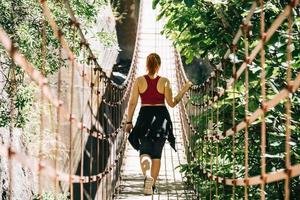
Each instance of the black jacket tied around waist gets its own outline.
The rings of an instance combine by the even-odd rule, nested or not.
[[[128,138],[128,139],[130,143],[133,147],[134,149],[139,150],[140,146],[140,139],[144,137],[149,137],[155,141],[156,140],[160,138],[166,138],[169,142],[172,148],[176,151],[175,144],[175,138],[173,132],[173,127],[171,119],[168,111],[166,107],[164,106],[143,106],[140,110],[136,123],[131,132]]]

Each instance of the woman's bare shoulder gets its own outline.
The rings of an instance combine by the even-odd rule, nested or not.
[[[164,84],[170,81],[169,80],[169,79],[165,77],[161,76],[160,79],[160,81]]]
[[[137,82],[141,82],[141,81],[145,80],[144,76],[138,76],[136,79]]]

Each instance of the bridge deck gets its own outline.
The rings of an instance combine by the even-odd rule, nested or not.
[[[178,107],[173,108],[168,108],[174,125],[174,133],[176,137],[176,144],[177,152],[171,149],[170,145],[166,142],[162,155],[161,169],[157,184],[159,194],[152,196],[143,196],[143,182],[144,178],[141,171],[139,163],[139,154],[127,143],[127,149],[122,167],[121,180],[118,190],[117,200],[130,199],[134,200],[143,199],[159,199],[163,200],[184,199],[195,199],[192,191],[188,189],[184,182],[183,174],[180,173],[179,165],[186,162],[182,136],[182,128],[180,123]],[[162,28],[163,23],[155,21],[156,12],[151,9],[151,1],[145,1],[141,1],[141,10],[140,33],[138,49],[137,74],[139,76],[146,73],[145,63],[147,55],[152,52],[156,52],[161,56],[162,62],[161,68],[159,74],[168,78],[172,85],[173,93],[176,94],[178,90],[176,82],[174,49],[171,42],[159,34]],[[139,105],[135,112],[134,120],[135,122],[139,109]]]
[[[143,196],[143,179],[144,179],[139,166],[139,161],[138,152],[133,149],[128,143],[127,146],[127,151],[125,157],[124,164],[122,168],[121,177],[121,182],[119,188],[119,194],[117,197],[118,200],[125,199],[130,199],[134,200],[145,199],[178,200],[188,199],[189,200],[196,199],[193,194],[191,190],[187,189],[187,187],[184,183],[183,178],[183,174],[180,173],[178,166],[185,162],[184,149],[183,149],[181,133],[181,125],[178,118],[178,108],[173,108],[170,112],[174,125],[174,131],[177,140],[176,144],[177,152],[171,149],[170,145],[168,144],[165,145],[162,155],[162,162],[161,169],[157,184],[158,188],[159,194],[153,196]]]

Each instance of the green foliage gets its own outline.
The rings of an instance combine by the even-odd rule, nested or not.
[[[21,128],[23,125],[24,124],[30,120],[29,112],[28,112],[32,104],[34,96],[33,92],[33,88],[30,88],[32,87],[21,85],[23,86],[18,87],[18,89],[15,96],[15,109],[16,109],[18,113],[17,117],[15,121],[15,126]]]
[[[118,46],[117,42],[117,38],[116,35],[112,35],[111,33],[104,31],[102,31],[97,33],[97,37],[102,44],[106,47],[116,47]]]
[[[83,20],[85,26],[86,25],[87,25],[95,22],[95,18],[97,15],[97,8],[101,7],[99,6],[107,5],[107,0],[98,0],[91,2],[84,0],[72,0],[70,4],[74,5],[74,11],[76,12],[77,16],[81,16],[82,18],[79,20]]]
[[[66,67],[66,62],[60,62],[59,53],[59,41],[54,37],[52,29],[45,18],[42,11],[39,1],[31,0],[9,0],[0,2],[0,25],[9,35],[13,39],[14,43],[25,57],[39,70],[43,71],[44,75],[47,76],[54,74],[61,67]],[[19,127],[23,127],[28,120],[28,108],[32,103],[32,94],[24,82],[25,75],[23,70],[19,66],[15,66],[9,56],[0,44],[0,64],[4,86],[1,90],[0,111],[0,127],[8,126],[10,119],[9,115],[11,108],[9,105],[9,99],[13,99],[14,105],[14,126]],[[68,43],[78,57],[80,54],[80,42],[79,35],[71,28],[69,15],[62,0],[52,0],[47,2],[51,11],[52,16],[55,20],[62,31]],[[82,30],[86,33],[86,29],[95,25],[98,12],[100,7],[108,4],[107,0],[96,0],[92,2],[83,0],[71,0],[70,4],[81,24]],[[42,67],[42,31],[44,22],[46,31],[46,65]],[[114,37],[107,33],[106,38],[100,41],[106,44],[112,40],[108,37]]]
[[[29,110],[32,105],[33,99],[33,90],[30,86],[20,85],[19,85],[18,89],[14,95],[11,99],[7,101],[5,98],[1,98],[0,103],[0,127],[5,127],[9,125],[11,121],[12,119],[14,124],[14,126],[20,128],[22,128],[25,123],[29,121],[30,117],[29,114]],[[13,104],[12,108],[14,115],[13,114],[11,119],[11,113],[10,115],[11,105],[11,101],[14,105]]]
[[[159,0],[152,3],[154,7],[159,3],[161,9],[158,19],[167,18],[163,33],[172,40],[185,58],[187,63],[191,62],[194,58],[208,58],[213,65],[223,62],[223,69],[213,81],[213,91],[211,85],[197,95],[191,97],[191,101],[200,104],[205,102],[212,98],[219,88],[225,88],[228,80],[232,75],[234,61],[238,70],[244,58],[244,45],[245,39],[241,38],[237,45],[236,55],[230,54],[229,59],[223,60],[223,56],[229,47],[243,19],[247,14],[253,1],[210,1],[206,0],[180,1]],[[200,115],[191,116],[192,123],[199,133],[190,139],[190,144],[195,155],[195,159],[182,166],[182,170],[203,199],[210,199],[210,188],[212,188],[212,197],[216,198],[216,191],[220,199],[232,199],[232,186],[215,185],[215,181],[210,181],[201,170],[212,171],[215,176],[233,177],[233,172],[238,177],[245,177],[245,158],[244,153],[245,145],[244,130],[237,133],[234,142],[232,136],[226,138],[220,142],[210,142],[203,140],[204,136],[224,132],[232,128],[233,124],[237,124],[243,121],[246,115],[245,110],[245,77],[244,73],[239,78],[234,87],[225,91],[225,95]],[[287,73],[287,21],[285,21],[276,32],[265,46],[266,54],[266,101],[270,100],[281,90],[287,87],[286,79]],[[266,113],[266,171],[271,172],[285,167],[285,155],[286,109],[284,100]],[[261,156],[261,118],[249,125],[249,176],[255,176],[260,175]],[[291,160],[292,164],[300,163],[300,90],[290,96],[292,102],[291,147]],[[249,107],[248,114],[251,114],[261,106],[261,63],[259,54],[249,67]],[[293,9],[292,52],[292,80],[298,75],[300,66],[300,8]],[[287,1],[265,1],[265,21],[267,30],[276,17],[281,13]],[[249,51],[253,50],[260,38],[260,10],[258,7],[251,20],[253,26],[252,33],[249,38]],[[267,199],[283,199],[284,191],[284,181],[268,184],[265,190]],[[290,181],[291,200],[297,196],[300,188],[299,177],[295,177]],[[260,199],[259,186],[250,186],[249,191],[249,199]],[[242,199],[244,195],[243,187],[237,187],[235,195],[236,199]],[[209,120],[213,122],[212,129],[208,124]],[[233,110],[235,106],[235,114],[233,120]],[[232,149],[235,144],[235,153]],[[218,116],[219,121],[215,122]]]
[[[156,0],[152,2],[154,7],[158,4],[160,4],[161,10],[158,19],[163,17],[167,19],[163,32],[168,37],[174,40],[176,47],[180,50],[181,54],[187,58],[187,63],[191,62],[193,58],[197,57],[198,58],[208,57],[213,64],[218,64],[230,45],[241,23],[244,15],[246,16],[253,1],[239,1],[235,0],[229,1],[210,1],[204,0],[182,1],[175,1],[177,2],[166,0]],[[266,27],[268,27],[284,6],[285,4],[275,0],[273,1],[266,2]],[[252,31],[255,37],[259,35],[259,23],[257,24],[259,17],[259,13],[258,10],[252,19],[252,23],[254,24]],[[299,28],[299,19],[296,19],[298,24]]]
[[[128,11],[123,9],[123,6],[120,4],[122,4],[120,0],[111,0],[112,11],[115,19],[118,23],[123,23],[123,21],[126,17],[128,15]],[[123,3],[125,3],[124,1]]]
[[[2,99],[0,99],[0,127],[3,127],[8,125],[10,120],[10,116],[8,111],[9,109],[8,110],[8,106],[7,102],[6,102]]]

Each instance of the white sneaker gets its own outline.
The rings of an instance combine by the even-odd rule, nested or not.
[[[153,193],[153,188],[152,190],[153,182],[153,178],[149,176],[146,176],[144,182],[144,194],[147,195],[152,195]]]

